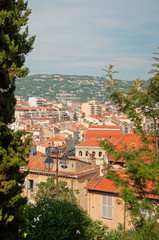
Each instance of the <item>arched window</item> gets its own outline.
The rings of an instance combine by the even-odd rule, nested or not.
[[[79,151],[79,156],[82,156],[82,151]]]
[[[102,152],[100,150],[99,155],[100,158],[102,156]]]
[[[88,151],[86,151],[85,154],[85,156],[88,156]]]

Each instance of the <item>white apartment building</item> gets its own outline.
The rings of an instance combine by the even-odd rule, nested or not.
[[[102,106],[95,101],[90,101],[92,102],[87,102],[82,104],[82,112],[84,112],[86,117],[91,116],[98,116],[96,115],[100,116],[102,113]]]

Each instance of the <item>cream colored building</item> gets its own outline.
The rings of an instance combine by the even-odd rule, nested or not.
[[[72,157],[71,159],[71,156],[68,164],[68,168],[62,168],[60,164],[60,157],[59,155],[58,168],[58,180],[65,181],[67,182],[69,188],[75,190],[79,190],[79,194],[76,194],[77,202],[85,211],[87,208],[87,191],[85,187],[88,183],[88,182],[97,172],[99,168],[96,166],[94,162],[85,162]],[[42,157],[33,156],[29,158],[29,160],[28,165],[24,168],[21,169],[21,171],[28,171],[28,174],[25,179],[25,185],[23,193],[23,196],[28,198],[28,200],[34,200],[35,195],[38,190],[37,184],[41,182],[46,182],[48,177],[55,176],[56,176],[56,156],[52,156],[54,161],[54,163],[53,167],[50,171],[46,170],[44,162],[46,158]]]
[[[126,211],[124,200],[120,198],[119,194],[120,188],[116,186],[113,182],[105,177],[104,172],[105,170],[100,166],[100,171],[91,179],[86,187],[87,191],[88,191],[87,198],[87,209],[88,213],[92,219],[101,221],[109,227],[109,229],[117,229],[120,224],[122,224],[126,231],[132,227],[130,223],[131,218],[130,217],[130,213],[127,209]],[[118,175],[122,177],[123,174],[124,176],[124,169],[118,165],[116,163],[116,166],[112,165],[114,166],[114,171],[116,171]],[[158,196],[154,196],[151,194],[152,188],[151,186],[150,192],[150,196],[148,196],[149,200],[151,200],[159,202],[159,200]]]
[[[104,148],[101,148],[99,144],[100,144],[100,140],[98,138],[94,137],[91,138],[86,140],[75,146],[75,156],[79,159],[85,161],[90,161],[91,158],[95,159],[97,165],[101,164],[100,163],[101,157],[102,159],[105,154],[105,150],[102,149]]]
[[[87,199],[87,210],[89,214],[92,219],[101,221],[105,224],[111,229],[117,229],[118,225],[120,224],[124,224],[124,221],[127,229],[129,226],[129,221],[130,219],[127,212],[124,216],[124,203],[122,199],[118,196],[118,191],[114,184],[109,180],[105,178],[105,176],[99,174],[99,173],[87,184],[86,188],[88,192]]]
[[[94,101],[90,101],[92,102],[87,102],[82,104],[82,112],[84,112],[86,117],[91,116],[100,116],[102,113],[102,106],[96,102]]]

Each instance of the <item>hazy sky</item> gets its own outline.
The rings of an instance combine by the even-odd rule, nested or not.
[[[29,0],[28,7],[32,9],[29,21],[29,31],[31,35],[36,35],[34,49],[27,58],[26,64],[30,69],[30,74],[42,73],[45,74],[52,74],[56,73],[67,74],[103,76],[105,71],[103,71],[104,65],[115,64],[115,70],[120,71],[115,77],[125,80],[133,80],[139,77],[146,80],[151,76],[148,72],[151,68],[153,53],[157,51],[157,46],[159,46],[159,0],[69,0]]]

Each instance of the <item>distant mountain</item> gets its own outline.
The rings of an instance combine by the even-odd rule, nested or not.
[[[89,76],[81,75],[83,76],[77,75],[68,75],[54,74],[50,75],[39,74],[35,75],[31,75],[24,78],[18,79],[16,81],[16,90],[15,94],[22,97],[25,101],[31,96],[39,96],[47,99],[54,100],[61,100],[80,101],[82,102],[94,99],[99,101],[99,102],[103,103],[108,100],[108,95],[105,91],[106,84],[103,77]],[[118,89],[128,89],[132,81],[127,81],[119,80],[120,84],[118,85]]]

